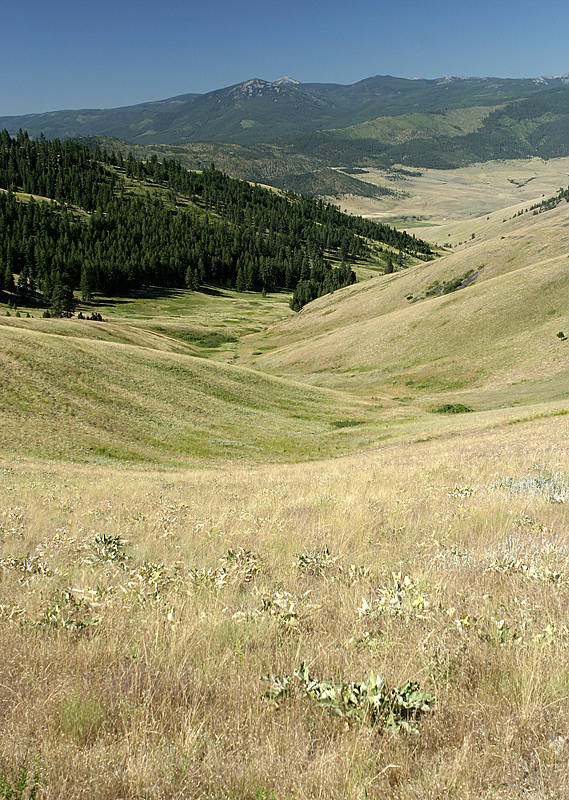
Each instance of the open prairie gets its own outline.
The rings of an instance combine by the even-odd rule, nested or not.
[[[569,204],[536,215],[525,208],[540,200],[546,177],[518,189],[497,210],[425,229],[441,247],[441,257],[335,291],[292,313],[286,295],[228,291],[142,291],[129,297],[97,298],[81,310],[102,312],[104,321],[41,318],[32,306],[0,317],[0,642],[0,797],[50,800],[172,798],[307,800],[314,798],[461,800],[567,797],[569,752],[569,342],[569,246]]]
[[[488,162],[455,169],[406,168],[402,170],[382,170],[370,168],[365,172],[358,172],[357,178],[396,193],[376,198],[342,197],[341,206],[343,210],[417,229],[417,236],[426,237],[423,225],[444,223],[459,218],[477,217],[508,206],[533,201],[542,194],[548,197],[568,183],[569,169],[569,158],[553,158],[548,160],[530,158]]]
[[[14,457],[2,459],[0,538],[2,658],[0,662],[0,758],[11,781],[21,767],[31,787],[36,770],[44,798],[316,798],[564,797],[569,790],[568,621],[569,578],[567,417],[560,416],[430,441],[392,444],[356,456],[307,464],[243,467],[231,462],[214,470],[198,471],[87,465]],[[400,691],[408,679],[419,684],[423,709],[402,728],[401,706],[387,728],[388,717],[357,712],[357,699],[327,703],[292,676],[304,661],[314,679],[332,681],[337,687],[378,674]],[[290,689],[278,694],[286,675],[291,677]]]

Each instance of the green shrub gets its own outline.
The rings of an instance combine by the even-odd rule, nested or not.
[[[435,413],[446,414],[455,414],[471,412],[474,410],[472,408],[461,403],[445,403],[431,410]]]
[[[277,708],[287,697],[296,696],[311,700],[334,715],[342,718],[348,722],[357,722],[366,724],[372,727],[379,726],[394,730],[417,731],[417,721],[422,714],[433,709],[435,698],[421,690],[419,684],[413,681],[407,681],[399,687],[388,688],[382,678],[371,673],[367,681],[355,681],[335,683],[317,679],[310,675],[306,663],[302,662],[299,668],[291,675],[267,675],[261,679],[271,683],[264,696]]]
[[[23,766],[16,770],[11,771],[0,769],[0,800],[34,800],[37,796],[40,786],[40,771],[37,763],[34,770],[30,771],[27,767]]]

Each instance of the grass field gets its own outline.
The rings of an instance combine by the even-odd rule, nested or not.
[[[122,461],[186,465],[209,464],[220,459],[252,461],[306,459],[352,450],[374,439],[369,427],[374,421],[371,407],[340,393],[311,389],[299,384],[210,360],[129,345],[60,336],[13,328],[2,329],[3,410],[2,452],[79,461],[109,459]],[[351,422],[345,431],[341,425],[344,420]]]
[[[0,492],[1,560],[0,762],[4,779],[12,783],[17,769],[38,770],[42,798],[358,798],[562,798],[569,790],[566,765],[569,758],[568,656],[569,544],[567,539],[569,476],[565,418],[560,417],[441,441],[393,445],[365,455],[310,464],[167,473],[3,458]],[[315,677],[336,682],[365,680],[373,671],[392,687],[413,680],[435,700],[416,722],[417,732],[384,728],[382,718],[346,721],[303,692],[283,698],[277,707],[263,696],[272,685],[264,675],[291,675],[303,659]]]
[[[478,130],[485,119],[496,107],[473,106],[468,108],[452,109],[438,114],[428,113],[415,113],[405,114],[389,117],[382,117],[340,129],[337,133],[344,139],[373,139],[386,144],[399,144],[418,137],[459,136]]]
[[[569,438],[569,344],[556,334],[569,331],[569,204],[546,213],[517,215],[520,203],[467,221],[459,217],[428,229],[433,240],[454,245],[441,258],[342,289],[292,314],[285,294],[262,296],[210,288],[203,292],[147,290],[131,297],[99,298],[83,312],[100,311],[105,321],[43,319],[35,308],[0,313],[0,800],[161,800],[209,797],[219,800],[481,800],[547,800],[569,796]]]
[[[419,226],[417,232],[421,237],[429,238],[421,225],[426,222],[441,224],[457,219],[470,219],[518,204],[531,202],[543,195],[550,197],[561,187],[569,185],[569,158],[555,158],[545,161],[538,158],[496,161],[451,170],[420,169],[413,170],[406,166],[406,173],[371,169],[366,173],[358,174],[358,179],[368,181],[377,186],[391,189],[395,194],[378,198],[342,197],[341,209],[387,222],[404,220],[404,227]]]
[[[566,300],[569,290],[569,205],[565,203],[545,214],[516,216],[499,214],[470,223],[477,235],[444,257],[431,263],[362,282],[341,292],[318,299],[295,317],[247,339],[255,354],[263,344],[267,351],[259,355],[242,354],[254,367],[369,397],[400,398],[425,408],[440,400],[463,402],[478,410],[568,397],[569,350],[557,334],[569,329],[569,317]],[[429,295],[430,290],[471,272],[475,275],[472,285],[449,294]],[[484,221],[489,229],[482,234]]]

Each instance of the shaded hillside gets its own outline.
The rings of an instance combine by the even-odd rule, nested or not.
[[[385,187],[376,187],[351,174],[329,167],[326,158],[316,154],[307,155],[299,151],[296,143],[289,144],[282,142],[278,144],[258,143],[247,145],[219,142],[192,142],[181,144],[164,145],[154,144],[141,145],[106,136],[84,137],[80,140],[92,148],[99,147],[122,154],[126,158],[131,152],[139,159],[146,160],[154,156],[160,159],[175,158],[188,169],[199,170],[207,168],[213,163],[219,169],[233,177],[251,181],[315,197],[341,198],[347,194],[353,194],[365,197],[375,198],[393,194],[393,190]]]

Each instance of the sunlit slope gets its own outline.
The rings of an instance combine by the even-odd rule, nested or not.
[[[569,206],[565,203],[556,210],[503,223],[504,239],[497,237],[464,248],[433,263],[372,280],[320,300],[305,308],[295,319],[274,328],[264,339],[256,338],[257,352],[268,349],[254,361],[261,368],[325,385],[340,387],[363,394],[382,392],[411,399],[428,399],[446,393],[470,393],[475,408],[486,408],[510,402],[543,401],[567,396],[569,389],[569,344],[556,337],[560,329],[569,334]],[[471,269],[479,273],[473,285],[438,297],[427,296],[428,287],[464,275]]]
[[[51,335],[113,343],[128,344],[160,351],[193,355],[199,353],[198,348],[180,340],[166,333],[133,325],[111,321],[100,322],[89,320],[69,319],[19,318],[13,317],[0,317],[0,334],[3,338],[6,329],[18,329],[40,333],[46,333]]]
[[[4,326],[0,332],[0,367],[3,377],[0,387],[1,450],[15,455],[86,460],[103,458],[171,464],[213,463],[229,459],[280,461],[295,460],[345,452],[367,444],[366,433],[356,425],[370,419],[367,407],[347,400],[340,393],[317,390],[245,369],[194,357],[126,345],[60,336]],[[343,425],[347,417],[352,427]]]
[[[270,333],[271,346],[303,339],[309,331],[312,336],[408,307],[410,302],[407,297],[423,296],[435,280],[443,283],[461,276],[470,270],[477,272],[475,283],[479,284],[496,277],[565,254],[569,257],[569,204],[564,202],[554,210],[535,215],[530,212],[521,216],[515,216],[522,206],[517,205],[471,221],[450,223],[445,229],[436,227],[426,229],[426,239],[444,241],[448,230],[456,241],[466,242],[455,250],[447,250],[442,258],[426,264],[420,264],[396,273],[361,282],[332,295],[327,295],[311,303],[299,314],[275,327]]]
[[[556,248],[566,247],[569,240],[567,234],[567,226],[569,206],[564,200],[556,208],[540,213],[534,213],[533,207],[552,195],[538,195],[532,200],[526,199],[491,212],[467,219],[458,219],[434,225],[422,226],[419,235],[438,245],[458,247],[466,244],[470,245],[493,239],[497,240],[499,249],[508,245],[509,240],[515,241],[527,237],[529,244],[535,243],[540,248],[547,246],[552,253]],[[541,253],[541,249],[529,252],[530,257],[534,252]]]
[[[564,203],[557,208],[540,215],[513,216],[518,210],[517,206],[486,218],[469,222],[468,228],[476,237],[454,251],[447,251],[443,257],[427,264],[421,264],[390,275],[368,280],[317,300],[305,307],[301,313],[275,327],[270,331],[269,344],[271,348],[335,330],[409,307],[411,298],[422,297],[436,280],[442,283],[455,279],[474,269],[476,285],[504,274],[565,254],[569,255],[569,204]],[[264,346],[259,336],[258,341],[251,339],[251,343],[260,343],[259,350]],[[459,221],[455,226],[465,225]]]
[[[419,112],[380,117],[333,131],[342,138],[351,139],[376,140],[385,144],[391,145],[403,143],[416,138],[440,136],[454,137],[468,134],[478,130],[487,116],[495,110],[498,106],[473,106],[466,108],[453,109],[435,113],[423,113]]]
[[[32,306],[21,308],[19,317],[4,304],[0,304],[0,337],[5,326],[14,327],[62,336],[127,344],[163,351],[211,357],[221,360],[232,360],[236,344],[243,335],[258,331],[279,320],[293,314],[288,305],[289,295],[284,293],[267,294],[264,298],[257,293],[205,287],[199,292],[182,289],[161,289],[157,287],[148,287],[125,296],[105,297],[98,296],[90,303],[79,302],[78,309],[86,319],[72,318],[43,318],[42,310]],[[103,322],[88,319],[93,311],[102,314]]]

